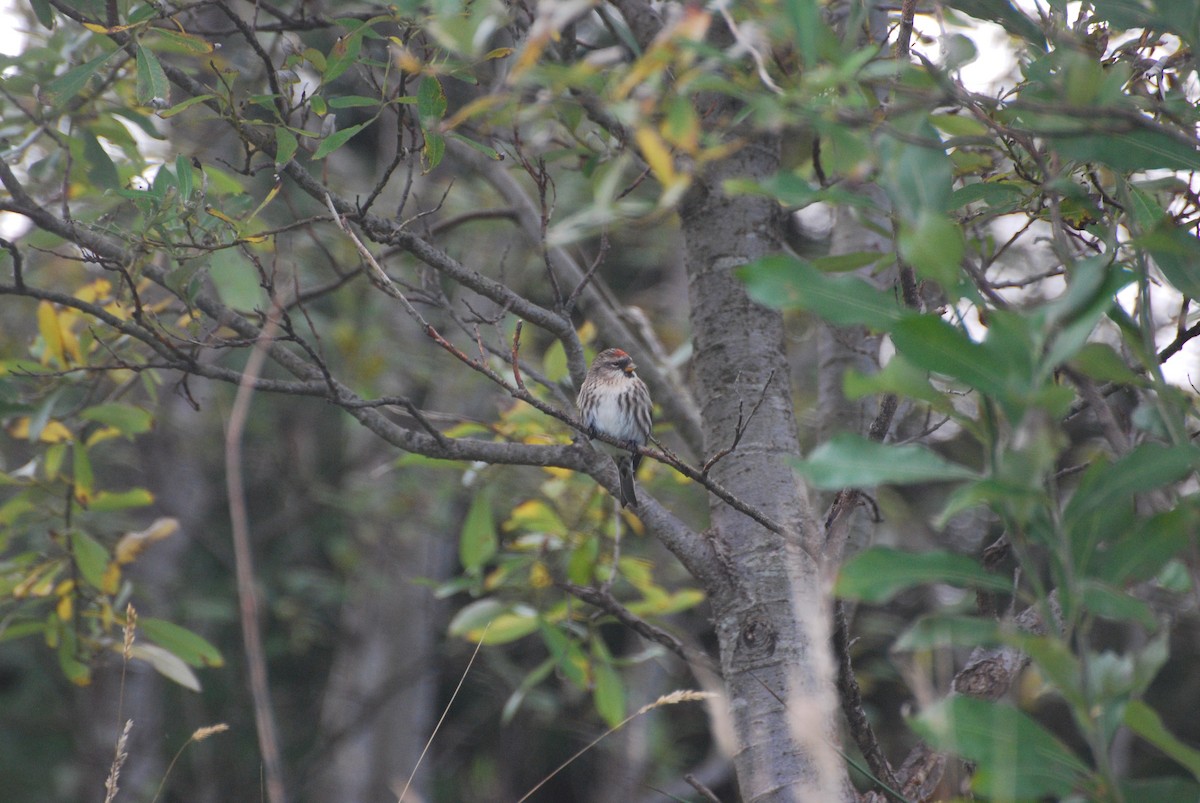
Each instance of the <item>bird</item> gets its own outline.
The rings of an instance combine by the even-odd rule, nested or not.
[[[635,474],[642,457],[638,450],[648,442],[652,427],[652,404],[647,385],[636,375],[636,366],[629,354],[618,348],[609,348],[596,355],[582,384],[576,402],[582,424],[590,437],[595,438],[599,432],[623,443],[623,449],[603,441],[593,440],[593,444],[612,456],[617,465],[620,481],[620,500],[622,507],[638,504],[633,483]]]

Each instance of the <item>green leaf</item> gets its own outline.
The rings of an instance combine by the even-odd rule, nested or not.
[[[1181,777],[1164,777],[1137,779],[1120,779],[1119,785],[1124,801],[1185,801],[1200,800],[1200,784]]]
[[[424,128],[430,123],[441,119],[445,114],[447,107],[447,99],[439,79],[435,76],[427,75],[422,80],[418,88],[417,99],[417,108]]]
[[[971,787],[978,793],[999,800],[1034,799],[1047,796],[1061,798],[1083,783],[1088,775],[1087,767],[1066,747],[1030,717],[1010,706],[964,696],[953,696],[929,707],[911,721],[913,728],[937,749],[955,753],[977,765]]]
[[[103,580],[110,558],[108,550],[88,534],[80,530],[72,530],[69,535],[72,551],[72,558],[84,579],[91,585],[97,589],[103,589]]]
[[[191,97],[167,109],[157,112],[157,116],[163,119],[168,119],[186,110],[192,106],[199,104],[217,97],[213,94],[203,94]]]
[[[94,512],[109,512],[136,507],[142,507],[152,504],[154,500],[153,494],[146,489],[136,488],[125,491],[117,492],[99,491],[92,499],[89,505],[89,509]]]
[[[294,156],[298,148],[298,140],[294,133],[282,126],[277,126],[275,129],[276,151],[275,164],[281,167],[289,163]]]
[[[971,587],[1002,591],[1011,590],[1011,580],[988,572],[971,558],[946,551],[906,552],[884,547],[874,547],[855,555],[842,565],[835,587],[835,592],[839,597],[875,603],[886,602],[899,592],[915,586],[931,583],[942,583],[958,587]]]
[[[560,670],[569,681],[581,689],[588,688],[589,675],[588,671],[590,663],[576,642],[571,639],[564,631],[543,621],[538,625],[544,642]]]
[[[937,282],[946,292],[952,292],[957,285],[960,277],[962,260],[965,252],[965,242],[961,228],[941,212],[923,209],[914,223],[901,223],[898,243],[900,256],[923,277]]]
[[[490,598],[477,601],[463,608],[452,620],[449,627],[450,635],[489,645],[504,644],[524,637],[536,631],[540,621],[537,611],[526,605],[506,603]]]
[[[518,687],[506,701],[501,713],[501,725],[509,725],[528,693],[548,677],[557,665],[552,656],[544,661],[522,679]]]
[[[54,11],[47,0],[30,0],[30,4],[39,23],[45,28],[49,30],[53,30],[55,23]]]
[[[173,50],[194,55],[200,55],[212,53],[215,49],[214,45],[201,37],[192,34],[163,27],[155,27],[150,29],[155,36],[163,40],[159,45],[165,44],[167,50]]]
[[[593,697],[595,707],[598,713],[610,727],[615,727],[625,717],[626,703],[625,689],[620,676],[608,660],[595,660],[592,665],[594,682]]]
[[[1001,641],[1000,627],[996,621],[978,617],[935,615],[920,618],[897,639],[892,648],[897,651],[919,651],[947,647],[974,647],[996,644]]]
[[[1100,578],[1114,585],[1139,582],[1152,578],[1173,558],[1189,547],[1193,533],[1200,531],[1200,519],[1194,507],[1181,506],[1141,522],[1137,528],[1129,532],[1097,556],[1097,572]]]
[[[782,255],[771,255],[742,266],[734,272],[746,285],[751,298],[765,305],[780,309],[800,309],[812,312],[836,325],[865,325],[875,329],[885,329],[907,315],[894,294],[880,291],[858,277],[826,275],[805,261]]]
[[[55,632],[58,634],[57,655],[60,667],[66,677],[72,682],[81,686],[90,684],[91,676],[89,666],[78,659],[78,643],[74,627],[68,622],[60,622]]]
[[[424,165],[423,172],[428,173],[437,167],[444,157],[446,145],[444,135],[430,131],[424,131],[424,144],[422,151]]]
[[[924,447],[913,444],[899,446],[882,444],[853,433],[841,433],[814,449],[806,459],[792,461],[793,468],[816,487],[830,490],[848,487],[868,487],[884,484],[903,484],[975,478],[977,473],[964,466],[950,462]]]
[[[1159,714],[1141,699],[1134,699],[1129,702],[1125,710],[1124,724],[1137,734],[1188,770],[1200,782],[1200,752],[1182,742],[1167,730]]]
[[[72,448],[73,458],[73,481],[75,498],[86,504],[91,498],[94,487],[94,474],[87,448],[82,443],[75,443]]]
[[[1058,135],[1051,138],[1052,146],[1066,158],[1080,162],[1103,163],[1119,171],[1138,171],[1159,168],[1174,170],[1200,170],[1200,149],[1161,131],[1140,129],[1130,132],[1108,131],[1101,133],[1074,136]]]
[[[896,324],[891,333],[894,346],[912,363],[922,369],[942,374],[958,380],[994,398],[1004,397],[1006,378],[1002,367],[997,365],[984,347],[973,342],[966,334],[933,315],[908,316]]]
[[[464,568],[469,572],[477,572],[496,554],[498,547],[496,531],[491,509],[490,493],[485,489],[477,492],[472,501],[460,533],[459,546],[459,557]]]
[[[83,152],[88,167],[87,172],[88,179],[100,189],[114,189],[120,186],[120,177],[116,166],[97,138],[90,130],[85,129],[79,132],[84,145]]]
[[[908,135],[904,140],[891,136],[882,137],[879,144],[883,169],[883,183],[894,206],[904,219],[910,222],[918,220],[923,213],[938,213],[947,208],[952,193],[953,167],[939,136],[924,116],[898,121],[897,126],[906,129],[903,133]],[[925,141],[927,145],[916,144],[908,138]]]
[[[359,123],[337,131],[322,140],[313,155],[313,160],[319,160],[338,149],[373,121],[369,121],[365,123]]]
[[[1082,603],[1088,614],[1119,622],[1126,621],[1137,623],[1148,629],[1154,628],[1157,623],[1157,617],[1148,604],[1115,588],[1110,587],[1094,580],[1085,580],[1082,586]]]
[[[135,642],[130,650],[131,657],[148,662],[158,672],[179,685],[196,692],[201,691],[201,685],[195,674],[187,664],[178,657],[165,649],[155,645]]]
[[[1109,344],[1097,342],[1090,342],[1085,344],[1067,361],[1070,366],[1091,378],[1103,382],[1113,381],[1122,384],[1139,385],[1145,380],[1133,371]]]
[[[945,211],[949,212],[975,202],[983,202],[990,208],[999,211],[1008,211],[1015,208],[1023,199],[1025,191],[1021,185],[1013,182],[995,181],[969,184],[955,190],[952,194]]]
[[[1130,193],[1135,221],[1138,226],[1138,235],[1134,240],[1135,244],[1147,250],[1162,273],[1180,292],[1192,298],[1200,297],[1200,242],[1192,233],[1177,226],[1171,216],[1157,204],[1149,193],[1134,189]]]
[[[1026,16],[1008,0],[947,0],[947,5],[978,19],[998,23],[1010,34],[1022,38],[1044,50],[1047,46],[1045,36],[1037,22]]]
[[[189,160],[181,153],[176,156],[175,171],[181,199],[186,202],[190,199],[194,190],[194,182],[193,167]]]
[[[167,108],[170,104],[170,85],[161,64],[152,51],[139,45],[136,49],[137,89],[137,98],[140,105],[158,108]]]
[[[180,626],[165,620],[148,617],[138,617],[137,622],[137,630],[144,636],[170,652],[191,666],[200,667],[219,667],[224,665],[223,658],[217,648],[200,636]]]
[[[356,95],[334,96],[328,100],[328,107],[335,109],[366,107],[373,107],[381,104],[381,98]]]
[[[42,91],[42,100],[53,107],[60,107],[84,90],[92,76],[116,53],[121,51],[114,51],[94,58],[85,63],[66,72],[49,83]]]
[[[1103,509],[1114,502],[1182,480],[1200,466],[1200,448],[1189,444],[1173,446],[1150,442],[1139,446],[1116,462],[1108,465],[1100,464],[1088,470],[1064,512],[1064,519],[1069,521]]]
[[[337,39],[330,51],[326,60],[322,78],[324,84],[328,85],[340,76],[357,61],[361,50],[363,31],[361,26],[355,30]]]
[[[843,380],[843,392],[850,401],[873,394],[892,393],[929,404],[937,410],[948,413],[954,409],[946,395],[940,392],[929,382],[927,374],[914,366],[900,354],[895,354],[883,368],[873,374],[864,374],[852,369],[847,371]]]
[[[447,137],[470,147],[494,161],[501,161],[506,157],[502,154],[490,147],[465,136],[454,131],[446,133]]]
[[[128,404],[116,403],[108,403],[87,408],[80,414],[81,418],[99,423],[116,429],[126,436],[132,436],[150,431],[153,423],[153,414],[145,409]]]

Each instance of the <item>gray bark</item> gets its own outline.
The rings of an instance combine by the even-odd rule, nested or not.
[[[805,492],[787,462],[799,453],[799,436],[787,376],[783,316],[752,301],[732,270],[775,249],[776,204],[765,199],[725,196],[719,188],[726,177],[762,178],[778,170],[778,140],[759,137],[706,173],[682,206],[695,354],[695,391],[701,410],[706,456],[732,444],[740,410],[747,414],[761,396],[764,400],[734,452],[715,465],[711,475],[733,493],[783,525],[784,535],[774,534],[710,495],[712,530],[726,580],[710,592],[728,700],[739,742],[734,759],[742,796],[745,801],[837,800],[845,787],[845,776],[835,749],[833,726],[836,698],[829,655],[828,622],[818,563],[800,545],[816,542],[818,530]]]

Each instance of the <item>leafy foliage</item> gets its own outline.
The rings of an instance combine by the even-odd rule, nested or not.
[[[859,367],[838,380],[847,400],[889,399],[898,405],[897,435],[834,433],[793,464],[811,488],[902,487],[905,498],[929,501],[918,522],[937,538],[975,516],[969,548],[870,547],[843,564],[836,588],[845,600],[894,604],[927,587],[975,590],[978,610],[954,596],[899,635],[898,649],[1008,648],[1026,656],[1045,692],[1071,711],[1070,732],[1050,734],[1027,701],[948,696],[911,718],[917,736],[972,763],[974,793],[998,800],[1073,795],[1118,799],[1144,789],[1194,791],[1200,762],[1148,691],[1170,656],[1168,633],[1186,595],[1195,593],[1197,395],[1176,368],[1195,337],[1200,278],[1196,69],[1200,14],[1191,2],[1049,2],[1037,17],[1005,0],[950,0],[939,61],[910,53],[906,19],[882,25],[851,3],[840,16],[813,0],[709,10],[685,3],[650,36],[606,4],[360,3],[223,29],[198,11],[159,4],[30,4],[40,29],[20,56],[2,58],[3,211],[22,214],[36,229],[3,252],[13,274],[0,291],[28,304],[0,363],[0,407],[6,432],[0,510],[0,639],[40,638],[72,682],[88,683],[98,656],[119,647],[123,604],[136,593],[126,568],[177,526],[145,511],[156,500],[117,469],[130,443],[152,430],[161,387],[178,376],[242,382],[242,358],[273,314],[281,326],[271,356],[289,377],[265,376],[261,388],[327,400],[410,454],[398,468],[427,471],[439,459],[465,465],[463,514],[454,524],[460,575],[430,584],[460,602],[450,634],[522,654],[500,716],[510,722],[553,676],[611,725],[624,719],[631,697],[623,669],[660,654],[621,652],[611,626],[627,615],[656,625],[705,599],[565,454],[567,431],[551,415],[571,408],[568,381],[597,335],[575,308],[596,268],[563,274],[555,260],[604,261],[610,235],[645,257],[625,267],[631,287],[660,260],[681,201],[711,192],[771,198],[786,213],[819,208],[871,231],[883,245],[765,258],[735,271],[756,302],[787,311],[797,332],[819,320],[850,339],[879,334],[888,345],[876,371]],[[138,656],[184,686],[198,687],[192,668],[221,666],[220,650],[177,624],[146,617]],[[979,54],[958,27],[995,22],[1015,54],[1015,74],[999,94],[966,85],[960,70]],[[418,343],[482,378],[461,397],[497,396],[503,403],[430,421],[415,398],[445,378]],[[1125,778],[1107,759],[1123,727],[1173,760],[1177,769]],[[717,187],[708,172],[782,131],[779,171],[762,181],[736,175]],[[686,508],[700,497],[650,460],[640,479]],[[484,465],[498,456],[535,466],[517,482]],[[583,605],[570,586],[605,594],[608,609]],[[520,350],[517,318],[539,328]],[[1115,650],[1102,643],[1113,628],[1127,635]],[[399,426],[380,407],[412,417]],[[455,234],[479,223],[486,237]]]

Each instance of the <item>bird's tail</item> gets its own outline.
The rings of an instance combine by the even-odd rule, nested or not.
[[[620,501],[623,508],[632,505],[637,506],[637,500],[634,488],[635,465],[631,457],[617,458],[617,464],[620,483]]]

